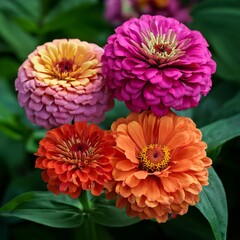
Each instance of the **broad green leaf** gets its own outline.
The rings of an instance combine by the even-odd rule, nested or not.
[[[16,217],[32,221],[34,222],[52,227],[63,228],[69,228],[76,227],[81,225],[83,221],[83,216],[82,207],[79,200],[70,198],[69,196],[63,195],[56,196],[49,192],[29,192],[20,195],[15,198],[3,206],[0,210],[0,216],[11,217]]]
[[[0,77],[2,77],[8,79],[15,79],[17,77],[17,73],[19,65],[20,65],[15,59],[8,57],[1,57],[0,62]],[[1,79],[0,79],[1,82],[3,80]]]
[[[232,117],[224,119],[217,121],[205,126],[200,129],[202,131],[203,137],[203,141],[205,141],[206,142],[208,146],[207,151],[210,152],[229,140],[230,140],[238,136],[240,136],[240,114],[239,114]]]
[[[33,51],[37,43],[36,39],[29,34],[25,32],[22,28],[12,21],[9,20],[7,16],[6,16],[0,12],[0,37],[2,37],[11,47],[16,53],[20,59],[25,59],[31,51]]]
[[[99,3],[97,4],[93,4],[86,6],[81,6],[78,11],[70,12],[73,14],[75,13],[77,17],[76,21],[72,24],[67,27],[62,29],[63,33],[67,36],[69,36],[73,37],[98,44],[99,46],[103,46],[107,43],[107,38],[114,32],[114,28],[104,19],[104,5]],[[81,14],[78,13],[81,12]]]
[[[197,29],[205,36],[209,43],[213,54],[213,58],[217,61],[217,72],[220,76],[226,80],[240,81],[239,74],[240,76],[240,70],[239,66],[240,58],[239,52],[235,50],[239,48],[240,34],[240,24],[235,24],[240,22],[240,1],[235,0],[221,1],[216,2],[215,0],[208,0],[196,5],[192,12],[193,22],[191,25],[191,29]]]
[[[17,196],[23,193],[24,193],[32,191],[41,191],[45,191],[46,187],[46,185],[42,180],[41,175],[41,171],[40,169],[36,169],[32,171],[29,171],[25,174],[20,176],[18,175],[12,176],[11,180],[6,188],[6,189],[2,198],[2,204],[4,204],[10,201]]]
[[[21,134],[20,136],[21,131],[19,128],[19,120],[18,118],[21,112],[21,110],[17,102],[17,100],[13,93],[10,89],[7,83],[6,79],[4,79],[0,78],[0,127],[0,131],[4,132],[7,135],[15,139],[21,139]]]
[[[159,227],[162,231],[169,239],[190,240],[213,240],[214,238],[211,228],[204,216],[200,213],[198,209],[194,207],[190,207],[187,213],[182,216],[178,215],[176,218],[168,220],[166,223],[160,225]]]
[[[216,119],[226,118],[240,113],[240,92],[237,93],[237,94],[228,101],[223,104],[220,108],[216,109],[213,113],[213,117]]]
[[[19,174],[19,172],[20,166],[24,166],[24,161],[26,161],[26,157],[25,146],[24,141],[20,141],[15,139],[11,137],[11,138],[7,136],[0,131],[0,164],[1,168],[2,176],[6,176],[7,178],[12,177],[15,175]]]
[[[7,14],[8,19],[12,19],[10,20],[16,23],[15,24],[22,26],[26,31],[37,32],[39,32],[39,26],[41,22],[40,18],[42,13],[41,7],[40,4],[40,0],[33,0],[35,1],[29,0],[23,0],[25,1],[19,0],[12,0],[10,1],[0,0],[0,12],[1,10],[3,14],[4,12],[6,17]]]
[[[29,137],[27,141],[26,146],[27,151],[31,153],[35,153],[37,150],[39,146],[39,141],[43,138],[45,137],[47,130],[43,129],[36,129],[36,130],[32,132],[32,133]]]
[[[121,209],[117,208],[115,205],[115,201],[112,200],[110,201],[101,196],[94,199],[94,211],[91,212],[90,218],[92,221],[97,223],[101,225],[112,227],[121,227],[131,225],[141,221],[138,217],[132,218],[126,214],[126,212],[125,208]]]
[[[0,131],[14,139],[21,139],[27,136],[28,136],[30,129],[36,129],[36,125],[35,127],[29,123],[29,121],[26,116],[24,109],[20,107],[18,103],[17,98],[14,87],[14,83],[8,82],[6,78],[1,78],[1,72],[0,74],[0,127]],[[1,145],[3,145],[2,142]],[[0,68],[1,70],[1,65]]]
[[[213,168],[209,168],[209,185],[203,188],[202,192],[200,194],[200,201],[196,206],[208,221],[211,226],[213,233],[215,237],[215,240],[226,240],[227,236],[228,215],[227,202],[226,198],[225,191],[221,182],[221,181],[216,173]]]
[[[214,86],[206,97],[202,97],[200,103],[197,107],[192,109],[192,113],[193,113],[191,117],[199,128],[216,121],[221,119],[219,118],[214,117],[216,113],[217,112],[221,109],[226,102],[227,102],[238,92],[239,86],[237,83],[231,83],[227,81],[220,81],[220,79],[214,77],[213,82]],[[230,117],[231,115],[227,116],[225,117]]]
[[[19,0],[14,0],[8,1],[4,0],[0,0],[0,11],[5,12],[6,12],[11,15],[13,15],[17,17],[21,17],[28,18],[33,20],[38,18],[40,14],[40,0],[33,0],[35,1],[29,0],[23,0],[25,1]]]
[[[13,4],[22,12],[20,13],[25,13],[28,17],[28,19],[30,15],[35,21],[39,19],[41,12],[40,10],[41,6],[41,0],[33,0],[35,1],[29,0],[23,0],[25,1],[19,0],[12,0]]]
[[[76,0],[70,0],[66,1],[64,0],[60,0],[45,18],[44,21],[44,30],[42,30],[46,32],[61,29],[70,25],[76,23],[76,21],[84,12],[88,12],[91,11],[91,7],[95,2],[96,4],[96,0],[80,0],[82,1]],[[81,28],[78,29],[81,31]]]

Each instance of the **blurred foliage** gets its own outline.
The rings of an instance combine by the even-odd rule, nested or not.
[[[96,0],[0,0],[0,167],[0,187],[1,205],[8,202],[16,196],[29,191],[43,191],[47,189],[41,178],[40,171],[34,169],[35,158],[33,153],[37,150],[39,140],[45,135],[46,131],[30,123],[26,117],[24,111],[18,104],[14,84],[18,68],[27,57],[37,46],[54,39],[63,38],[77,38],[104,46],[108,36],[114,32],[114,27],[104,19],[104,1]],[[191,14],[193,19],[189,27],[200,31],[208,41],[213,57],[217,63],[217,71],[213,78],[213,84],[212,91],[203,99],[198,107],[179,113],[192,118],[203,132],[203,139],[212,139],[208,154],[214,158],[214,167],[220,178],[226,191],[229,212],[228,239],[233,240],[240,239],[239,229],[236,222],[240,208],[238,202],[240,191],[236,186],[239,181],[240,161],[239,163],[240,133],[240,56],[239,52],[240,42],[240,0],[203,0],[196,2]],[[158,239],[213,240],[214,238],[206,219],[194,208],[190,208],[189,213],[163,224],[150,221],[143,221],[127,227],[108,227],[97,225],[97,231],[101,239]],[[17,240],[44,239],[59,239],[80,239],[81,233],[78,228],[68,229],[55,229],[25,220],[21,220],[13,218],[0,218],[0,240],[12,239]],[[101,124],[102,128],[108,129],[113,121],[119,117],[123,117],[129,112],[122,103],[116,101],[114,109],[108,113],[105,121]]]

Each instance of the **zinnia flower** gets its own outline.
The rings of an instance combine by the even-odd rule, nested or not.
[[[43,180],[48,183],[47,187],[51,191],[56,194],[62,193],[67,194],[76,199],[80,194],[82,190],[90,190],[93,195],[100,195],[101,192],[105,183],[112,178],[112,166],[109,160],[114,154],[115,141],[113,137],[109,132],[101,130],[97,125],[93,124],[88,125],[86,122],[77,122],[73,124],[75,125],[65,124],[60,127],[50,130],[44,138],[40,142],[40,147],[35,155],[38,156],[35,167],[38,168],[43,169],[42,176]]]
[[[191,18],[189,14],[191,7],[195,0],[188,1],[187,6],[183,6],[180,0],[105,0],[105,18],[115,26],[122,24],[124,21],[128,20],[132,17],[139,17],[143,14],[157,15],[161,15],[167,17],[171,17],[176,19],[184,23],[187,23],[191,21]]]
[[[89,121],[95,123],[101,122],[105,116],[105,112],[113,106],[113,99],[109,92],[101,73],[102,67],[100,60],[103,53],[103,49],[94,44],[83,42],[77,39],[62,39],[47,43],[38,47],[19,68],[18,77],[15,83],[18,94],[19,105],[25,108],[28,118],[34,123],[47,129],[61,125],[73,121]]]
[[[159,16],[154,16],[144,15],[139,19],[134,18],[126,22],[115,30],[117,32],[108,38],[108,44],[105,45],[105,52],[102,59],[103,63],[103,73],[107,79],[109,86],[114,91],[114,95],[119,101],[124,101],[129,109],[136,112],[150,109],[157,115],[164,115],[172,108],[178,110],[182,110],[197,106],[202,95],[206,95],[212,86],[211,75],[215,72],[216,66],[215,62],[211,58],[211,54],[208,49],[208,44],[199,31],[192,31],[176,20]]]
[[[122,117],[112,124],[112,130],[116,135],[116,147],[122,153],[111,159],[113,167],[113,180],[106,185],[108,198],[113,198],[118,195],[117,204],[118,209],[126,206],[127,214],[132,217],[137,216],[142,219],[148,219],[155,218],[159,222],[165,222],[168,218],[169,214],[176,215],[184,215],[188,210],[189,205],[195,205],[199,200],[199,194],[204,186],[208,185],[208,169],[212,161],[206,155],[206,143],[201,140],[202,136],[200,130],[197,129],[195,124],[190,118],[184,117],[180,117],[173,113],[167,115],[159,118],[149,111],[145,111],[139,114],[132,113],[124,119]]]

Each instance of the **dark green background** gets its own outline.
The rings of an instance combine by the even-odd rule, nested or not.
[[[19,107],[14,86],[18,68],[27,57],[37,46],[54,39],[63,38],[77,38],[104,46],[107,38],[114,32],[114,27],[104,19],[104,8],[103,1],[91,0],[0,0],[0,138],[0,200],[2,205],[21,193],[38,190],[47,190],[41,179],[39,170],[34,169],[35,158],[33,154],[38,149],[38,141],[44,136],[46,131],[30,123],[26,118],[24,110]],[[217,143],[209,153],[214,161],[213,165],[224,185],[227,197],[229,214],[228,235],[228,240],[240,240],[240,235],[237,223],[240,211],[239,202],[240,193],[239,184],[240,161],[239,156],[240,150],[240,119],[239,115],[240,111],[240,0],[204,0],[196,4],[191,13],[193,21],[188,27],[201,31],[209,43],[213,57],[217,64],[217,71],[213,78],[213,88],[207,97],[203,98],[197,108],[178,113],[193,118],[199,129],[211,123],[216,124],[204,132],[204,136],[213,132]],[[161,239],[210,240],[214,239],[211,229],[207,221],[196,208],[191,207],[188,214],[163,224],[158,224],[151,221],[143,221],[127,227],[114,228],[97,226],[98,236],[103,240],[116,239]],[[81,228],[60,229],[48,227],[28,221],[12,218],[0,217],[0,240],[8,240],[39,240],[81,239]],[[122,103],[116,102],[115,108],[107,114],[106,120],[100,126],[104,128],[109,128],[111,122],[121,116],[125,116],[129,112]],[[225,130],[232,133],[230,137],[223,137],[221,130]],[[215,123],[222,119],[226,119],[224,125]],[[235,116],[234,121],[230,119]]]

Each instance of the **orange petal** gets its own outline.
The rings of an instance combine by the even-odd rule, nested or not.
[[[145,115],[142,121],[142,127],[145,135],[146,143],[149,144],[158,143],[158,139],[155,137],[157,137],[156,130],[158,130],[157,123],[157,117],[155,115],[151,114],[147,117]]]
[[[125,181],[125,182],[129,187],[133,188],[139,185],[140,181],[140,180],[133,175],[131,175],[127,177]]]
[[[128,131],[130,136],[138,147],[141,149],[145,147],[146,145],[145,138],[143,132],[143,130],[139,123],[135,121],[128,123]]]
[[[112,171],[113,178],[114,180],[119,181],[125,181],[126,178],[131,175],[135,173],[135,169],[128,171],[121,171],[115,168],[113,168],[113,173]]]
[[[168,116],[165,116],[160,119],[160,123],[158,135],[158,143],[161,144],[165,144],[166,140],[171,136],[173,129],[173,120],[172,118]]]
[[[185,158],[186,159],[192,159],[196,157],[200,157],[202,158],[206,156],[206,152],[199,146],[197,146],[196,144],[193,146],[189,146],[181,148],[175,155],[173,152],[173,157],[175,157],[179,159]]]
[[[188,187],[193,183],[198,183],[198,182],[197,178],[193,175],[186,173],[174,173],[173,177],[174,176],[177,180],[178,179],[181,184],[182,188],[184,188]]]
[[[169,171],[174,172],[181,172],[189,170],[193,164],[191,160],[187,159],[182,159],[180,160],[176,160],[176,163],[174,164],[172,163],[170,167]]]
[[[166,144],[169,148],[170,150],[175,149],[178,147],[187,145],[190,141],[189,137],[189,133],[187,132],[179,132],[172,136],[172,137]]]
[[[148,172],[146,171],[138,171],[134,173],[134,176],[139,179],[146,179],[148,175]]]
[[[103,189],[103,185],[99,184],[96,182],[92,182],[91,187],[91,193],[96,196],[99,196],[101,193]]]
[[[145,180],[141,180],[137,186],[131,189],[132,194],[136,197],[140,197],[146,193],[149,187],[148,183],[149,182]]]
[[[178,189],[181,188],[181,185],[178,179],[174,178],[169,176],[169,177],[164,178],[166,177],[161,178],[161,180],[163,187],[166,192],[174,192]]]
[[[117,147],[125,151],[125,154],[128,159],[133,162],[138,163],[138,159],[136,157],[136,150],[137,146],[134,143],[128,136],[122,135],[118,137],[116,141],[117,143]]]
[[[117,200],[116,202],[116,206],[119,208],[123,208],[127,203],[127,200],[124,198],[120,196]]]
[[[131,194],[130,188],[127,186],[125,186],[119,185],[119,193],[122,197],[126,198],[130,196]]]
[[[160,197],[160,193],[159,188],[161,187],[159,178],[150,178],[148,184],[148,191],[146,192],[146,196],[149,201],[158,201],[158,200]]]
[[[128,171],[137,167],[136,164],[134,164],[128,160],[124,160],[117,162],[117,163],[115,167],[120,170],[124,171]]]

